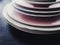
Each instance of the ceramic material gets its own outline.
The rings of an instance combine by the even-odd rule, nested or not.
[[[19,0],[15,0],[15,1],[13,0],[12,3],[8,4],[5,9],[4,9],[3,14],[5,18],[8,20],[8,23],[16,28],[23,31],[22,31],[29,32],[29,33],[35,33],[35,34],[52,34],[53,31],[55,33],[58,32],[60,30],[60,7],[59,6],[60,4],[59,2],[57,2],[54,0],[51,1],[51,0],[39,0],[39,2],[36,1],[36,2],[32,0],[32,3],[31,3],[31,0],[25,0],[25,1],[24,0],[21,0],[19,1]],[[56,6],[56,5],[58,5]],[[50,1],[50,2],[49,1]],[[55,1],[55,2],[54,2]],[[25,29],[25,30],[24,30]]]

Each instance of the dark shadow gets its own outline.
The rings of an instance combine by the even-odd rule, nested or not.
[[[19,30],[9,25],[10,32],[13,37],[19,41],[22,41],[28,45],[58,45],[60,41],[60,33],[56,34],[44,35],[40,35],[27,33]]]

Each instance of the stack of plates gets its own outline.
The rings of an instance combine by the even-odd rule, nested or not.
[[[38,34],[50,34],[59,32],[60,28],[60,2],[59,1],[51,0],[53,1],[49,0],[16,0],[12,1],[12,3],[8,4],[5,8],[3,12],[4,17],[7,19],[9,24],[20,30],[31,33]]]

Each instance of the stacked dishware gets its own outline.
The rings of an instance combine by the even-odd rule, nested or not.
[[[6,6],[3,12],[4,17],[7,19],[8,23],[19,30],[31,33],[36,34],[50,34],[59,32],[60,28],[60,1],[58,0],[13,0],[11,3]]]

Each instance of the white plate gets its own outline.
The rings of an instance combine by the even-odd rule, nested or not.
[[[60,27],[51,30],[49,28],[48,30],[45,30],[45,29],[44,30],[39,29],[39,30],[36,30],[36,28],[34,27],[27,26],[14,21],[14,20],[11,19],[8,16],[6,11],[6,9],[4,9],[3,14],[7,21],[8,20],[8,23],[14,27],[20,30],[25,32],[28,32],[28,33],[33,33],[33,34],[54,34],[54,33],[59,33],[59,31],[58,30],[60,30]],[[47,33],[46,31],[48,31]],[[49,32],[52,31],[52,32]],[[57,31],[57,32],[54,32]],[[58,29],[56,30],[56,29]],[[38,29],[38,28],[37,29]],[[41,30],[41,31],[40,30]]]
[[[37,24],[37,23],[35,24],[35,23],[31,24],[31,22],[29,21],[28,22],[26,20],[23,20],[23,18],[21,17],[21,15],[20,15],[21,13],[18,12],[17,10],[14,9],[13,7],[9,7],[10,5],[7,5],[7,12],[8,12],[9,16],[15,20],[17,20],[18,22],[21,22],[26,24],[30,24],[30,25],[37,25],[37,26],[56,26],[56,25],[60,25],[60,21],[59,20],[55,22],[52,22],[51,24],[44,24],[44,25],[43,24]],[[22,14],[23,14],[23,13]],[[25,14],[24,15],[25,15]]]
[[[9,18],[11,17],[7,17],[9,16],[5,13],[7,13],[6,10],[7,7],[6,7],[3,12],[4,17],[11,23],[9,24],[14,24],[12,25],[16,26],[16,29],[18,26],[19,30],[21,28],[28,29],[34,31],[39,31],[37,32],[42,31],[56,31],[60,30],[60,27],[50,28],[45,28],[33,27],[21,24],[11,19]],[[19,27],[20,27],[20,28],[19,29]]]
[[[7,10],[9,11],[9,9],[16,10],[17,12],[30,16],[42,17],[50,17],[55,16],[59,16],[60,14],[52,15],[44,15],[46,16],[42,15],[37,15],[26,13],[19,11],[13,7],[12,8],[12,4],[10,4],[6,7],[10,8]],[[24,10],[23,8],[22,10]],[[43,11],[42,13],[44,13]],[[34,12],[35,12],[35,11],[34,10]],[[48,13],[48,12],[47,11],[47,13]]]
[[[27,0],[26,2],[36,4],[51,4],[60,3],[60,0],[57,0],[53,2],[39,2]]]
[[[40,13],[56,13],[60,12],[60,10],[54,11],[35,11],[28,9],[30,10],[28,10],[24,8],[22,8],[14,4],[11,4],[18,9],[24,10],[29,12]]]

